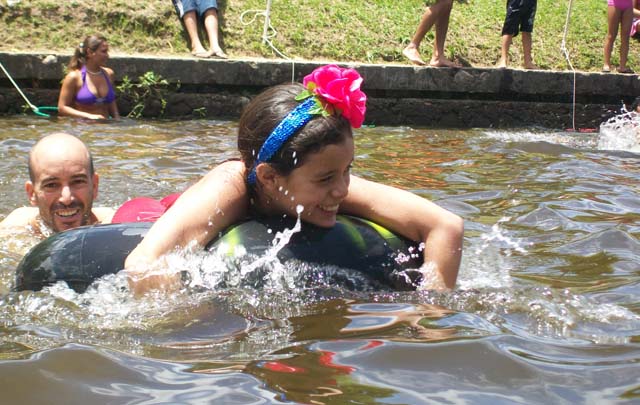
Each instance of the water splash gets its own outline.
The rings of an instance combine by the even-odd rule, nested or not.
[[[490,232],[482,233],[479,238],[474,238],[471,242],[471,246],[466,247],[463,254],[458,285],[460,289],[493,288],[510,288],[513,282],[510,272],[517,267],[517,262],[511,258],[515,254],[522,255],[527,254],[527,250],[523,247],[521,242],[508,234],[501,224],[509,222],[512,218],[504,217],[490,227]]]
[[[567,131],[555,131],[538,129],[534,131],[522,130],[524,131],[505,131],[493,130],[483,131],[488,138],[497,140],[501,142],[512,142],[524,144],[539,143],[543,143],[568,147],[574,149],[589,149],[595,147],[595,137],[588,133],[579,133]]]
[[[528,254],[526,246],[503,228],[511,219],[505,216],[473,240],[465,251],[458,290],[453,292],[439,292],[421,287],[415,292],[381,292],[371,289],[357,292],[345,290],[333,281],[340,269],[291,262],[281,263],[276,255],[302,226],[299,217],[293,228],[277,233],[272,246],[260,257],[249,257],[244,250],[238,250],[239,267],[228,266],[228,257],[190,250],[174,253],[165,258],[165,265],[172,273],[185,272],[189,275],[186,287],[170,294],[155,292],[140,298],[131,297],[124,274],[111,275],[96,282],[83,294],[77,294],[61,282],[38,293],[25,292],[6,296],[0,303],[0,318],[5,319],[4,327],[10,329],[20,328],[23,336],[13,333],[13,340],[38,347],[49,347],[68,340],[103,344],[108,340],[112,346],[136,353],[145,350],[140,336],[148,336],[159,327],[168,329],[175,328],[171,320],[179,318],[188,324],[202,322],[199,318],[189,319],[191,309],[215,299],[215,305],[227,313],[238,314],[257,326],[242,341],[234,343],[233,336],[211,345],[209,351],[229,352],[231,347],[247,358],[290,345],[293,338],[289,318],[316,314],[315,306],[323,300],[348,299],[357,302],[398,302],[436,305],[454,313],[462,313],[478,320],[469,325],[460,320],[443,318],[443,325],[456,327],[464,334],[470,328],[486,334],[506,333],[539,339],[587,341],[600,344],[628,342],[640,329],[640,318],[622,306],[600,303],[591,298],[563,290],[540,287],[514,288],[510,272],[517,268],[517,258]],[[347,274],[358,284],[357,274]],[[426,265],[422,270],[436,272]]]
[[[278,258],[278,254],[288,243],[293,235],[301,230],[302,225],[300,215],[303,211],[302,206],[297,206],[298,217],[294,226],[290,229],[286,228],[276,233],[272,241],[272,245],[260,257],[248,253],[246,248],[240,245],[231,247],[221,243],[213,252],[203,252],[190,254],[187,258],[182,255],[172,257],[177,261],[186,260],[190,264],[175,264],[188,272],[189,286],[210,289],[221,288],[233,288],[247,286],[258,288],[292,290],[297,287],[296,283],[299,277],[299,272],[293,271],[282,263]],[[232,258],[228,256],[228,252],[233,252]],[[274,232],[269,228],[268,233]]]
[[[606,122],[601,124],[598,139],[598,149],[609,150],[620,150],[625,151],[640,152],[640,114],[633,112],[625,112],[613,117]]]

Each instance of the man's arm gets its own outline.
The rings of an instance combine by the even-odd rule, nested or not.
[[[22,207],[16,209],[9,214],[0,224],[0,229],[16,228],[21,227],[26,227],[34,224],[36,219],[39,212],[37,207]]]

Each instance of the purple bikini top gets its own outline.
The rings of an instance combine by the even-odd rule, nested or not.
[[[89,89],[87,85],[86,78],[87,71],[86,70],[86,66],[82,66],[81,70],[82,80],[82,86],[76,95],[75,101],[79,104],[87,105],[102,104],[109,104],[115,100],[115,92],[109,79],[107,75],[101,67],[100,70],[106,81],[108,87],[108,91],[106,97],[96,97]]]

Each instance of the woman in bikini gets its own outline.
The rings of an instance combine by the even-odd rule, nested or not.
[[[115,91],[113,87],[114,71],[104,66],[109,59],[107,39],[99,35],[92,35],[85,38],[82,44],[77,48],[68,65],[69,71],[63,81],[58,102],[59,115],[90,119],[106,119],[110,117],[118,119],[119,114],[115,99]]]

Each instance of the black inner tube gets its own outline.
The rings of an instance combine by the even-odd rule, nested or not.
[[[409,272],[398,279],[398,271],[419,268],[423,260],[423,256],[416,243],[396,235],[378,225],[366,220],[349,216],[339,216],[336,225],[331,228],[322,228],[303,222],[301,232],[294,233],[290,240],[278,253],[278,259],[283,263],[293,259],[300,261],[359,271],[371,280],[396,289],[409,289],[419,281],[420,272]],[[142,239],[151,226],[152,222],[136,222],[82,227],[55,234],[32,248],[19,263],[16,270],[15,290],[38,290],[62,280],[77,292],[84,292],[91,283],[104,275],[117,273],[123,268],[126,257]],[[267,218],[247,221],[231,227],[206,247],[210,251],[223,249],[231,257],[240,246],[249,254],[257,256],[262,255],[270,248],[277,232],[294,227],[295,220],[288,218]],[[410,274],[410,283],[404,279]]]

